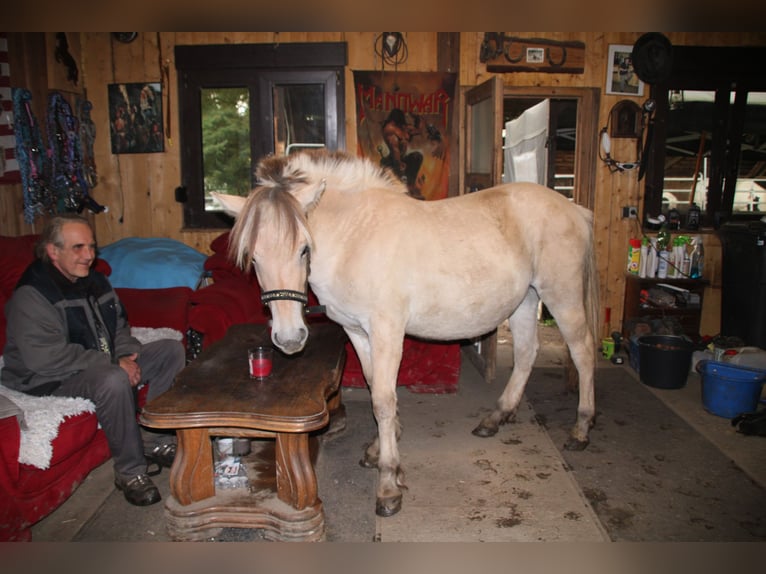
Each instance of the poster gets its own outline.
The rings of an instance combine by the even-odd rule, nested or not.
[[[161,93],[161,83],[155,83],[139,83],[109,84],[108,89],[111,147],[113,154],[164,152],[164,142]]]
[[[433,200],[448,197],[453,106],[456,74],[426,72],[354,71],[358,149],[357,153],[391,169],[407,185],[410,195],[418,199]]]

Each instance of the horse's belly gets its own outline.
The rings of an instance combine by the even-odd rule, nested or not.
[[[483,304],[479,307],[470,305],[447,307],[438,310],[432,309],[430,313],[415,314],[411,317],[406,329],[407,333],[414,336],[439,340],[452,340],[477,337],[493,330],[509,317],[514,306],[513,302],[500,302],[493,304]]]

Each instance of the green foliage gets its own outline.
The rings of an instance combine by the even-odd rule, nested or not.
[[[235,195],[247,195],[251,188],[250,126],[249,107],[249,94],[246,87],[203,90],[201,95],[203,156],[205,191],[220,191]]]

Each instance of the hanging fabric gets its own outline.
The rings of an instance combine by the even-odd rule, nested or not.
[[[50,160],[50,185],[55,195],[59,212],[72,211],[82,212],[86,207],[95,213],[104,212],[104,207],[100,205],[89,195],[87,182],[83,170],[83,157],[80,138],[80,128],[79,123],[66,99],[59,92],[52,92],[49,96],[47,129],[49,146],[48,153]]]
[[[98,181],[94,152],[94,144],[96,133],[95,125],[91,118],[90,112],[93,106],[90,101],[77,99],[76,108],[78,112],[79,124],[80,128],[79,132],[80,136],[82,153],[82,165],[84,181],[88,188],[92,189],[97,185]]]
[[[548,145],[550,105],[550,100],[546,99],[541,102],[529,108],[517,118],[506,123],[505,128],[503,182],[527,181],[547,185]]]
[[[31,107],[32,94],[29,90],[21,88],[14,88],[12,94],[14,117],[14,127],[16,138],[16,155],[21,175],[23,195],[24,219],[26,223],[33,223],[36,216],[55,212],[55,196],[46,184],[47,166],[45,151],[39,126]]]

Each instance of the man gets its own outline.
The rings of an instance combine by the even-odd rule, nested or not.
[[[114,463],[115,483],[129,503],[140,506],[154,504],[160,500],[160,493],[147,474],[147,456],[162,466],[171,466],[176,446],[164,437],[145,447],[141,429],[136,418],[136,390],[143,383],[149,384],[148,401],[165,392],[186,362],[182,343],[174,340],[162,340],[143,345],[131,335],[124,308],[107,278],[91,268],[96,256],[96,246],[92,229],[87,220],[72,213],[54,216],[43,231],[36,249],[37,258],[23,273],[7,306],[7,341],[3,356],[5,365],[0,376],[3,385],[36,396],[46,395],[84,397],[94,402],[97,417],[107,439]]]

